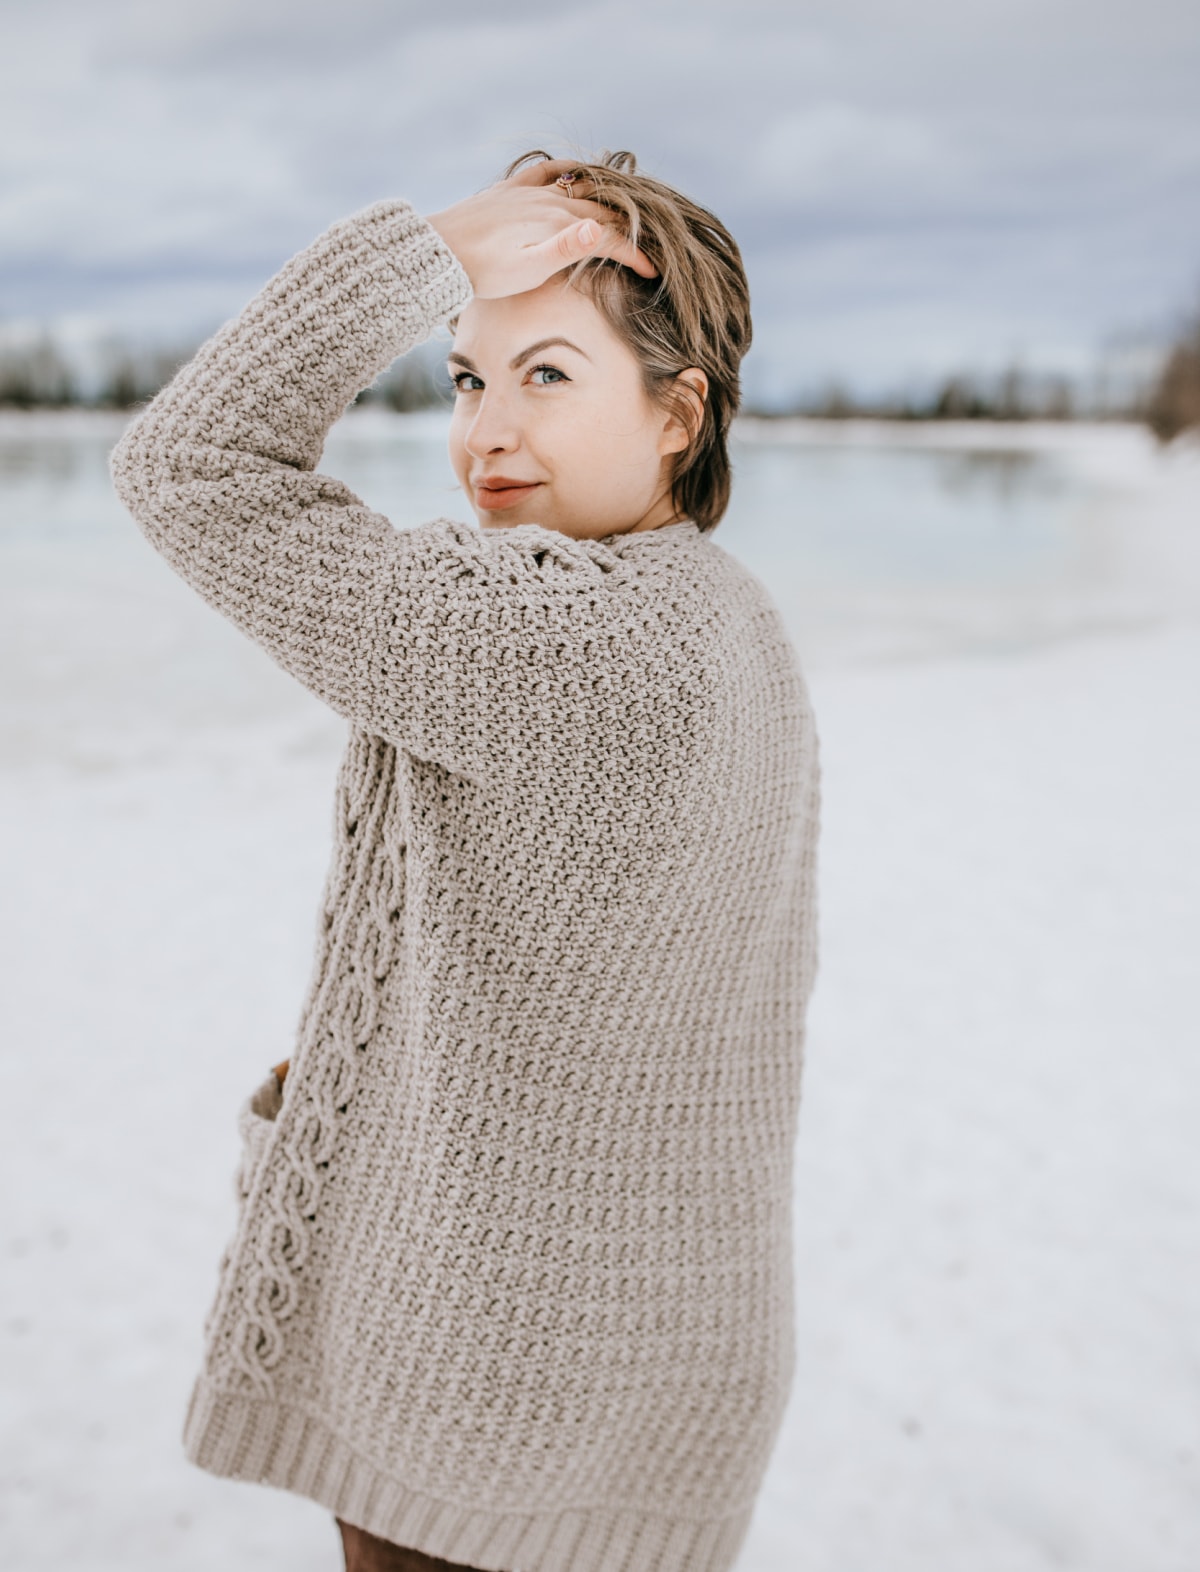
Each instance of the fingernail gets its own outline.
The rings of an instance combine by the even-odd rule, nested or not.
[[[598,232],[597,226],[594,221],[589,220],[582,223],[579,230],[579,237],[582,243],[589,245],[596,240]]]

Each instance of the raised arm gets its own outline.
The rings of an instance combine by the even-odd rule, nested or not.
[[[597,245],[519,180],[501,184],[427,220],[401,199],[384,200],[336,223],[288,262],[239,315],[214,335],[131,425],[110,456],[114,487],[147,537],[185,580],[338,713],[412,751],[467,774],[486,775],[496,760],[504,693],[493,693],[495,667],[517,651],[491,648],[502,627],[511,646],[514,602],[522,605],[521,659],[538,627],[565,657],[572,619],[564,613],[578,579],[555,569],[585,565],[585,554],[563,536],[545,560],[522,529],[506,543],[489,542],[475,526],[442,519],[400,532],[338,481],[315,472],[327,432],[363,386],[469,300],[475,283],[500,294],[527,287]]]

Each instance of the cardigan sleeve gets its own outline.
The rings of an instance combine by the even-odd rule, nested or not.
[[[327,432],[362,387],[470,299],[470,280],[438,233],[403,200],[389,199],[340,221],[290,260],[237,317],[217,332],[133,422],[110,455],[114,488],[150,542],[201,596],[255,640],[282,666],[345,718],[451,770],[485,780],[518,757],[520,741],[507,728],[530,732],[530,709],[551,694],[551,667],[569,688],[596,647],[587,637],[583,578],[595,577],[596,567],[578,543],[536,524],[489,532],[444,518],[399,531],[335,479],[316,472]]]

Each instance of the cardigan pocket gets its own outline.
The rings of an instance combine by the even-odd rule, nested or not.
[[[267,1077],[243,1102],[238,1113],[238,1127],[241,1138],[240,1160],[234,1178],[235,1197],[241,1205],[248,1197],[257,1170],[265,1155],[274,1122],[282,1106],[282,1089],[273,1069]]]

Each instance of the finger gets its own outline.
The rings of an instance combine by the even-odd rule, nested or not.
[[[649,278],[660,276],[658,270],[642,250],[633,245],[612,222],[612,210],[600,203],[578,198],[570,198],[568,211],[571,218],[590,220],[600,228],[597,240],[603,244],[588,247],[586,252],[607,256],[631,268],[640,275]]]
[[[602,253],[648,279],[659,277],[659,271],[644,252],[635,246],[624,236],[616,235],[609,248]]]
[[[659,276],[659,271],[644,252],[635,246],[613,223],[602,218],[590,218],[576,229],[583,229],[589,222],[596,230],[595,240],[586,246],[585,254],[602,255],[629,267],[643,277],[652,278]],[[584,204],[593,207],[606,215],[610,211],[596,204]]]
[[[552,183],[556,180],[559,174],[566,173],[578,168],[577,160],[544,158],[523,167],[510,177],[512,183],[537,186]]]
[[[510,179],[512,183],[549,188],[552,195],[577,204],[584,199],[584,190],[595,190],[594,178],[581,168],[576,160],[564,159],[551,159],[547,158],[520,171]],[[564,187],[554,190],[561,175],[570,175],[574,178]],[[569,212],[571,217],[584,217],[577,206]],[[607,217],[609,210],[600,207],[601,221]]]
[[[607,257],[631,268],[643,277],[658,277],[658,271],[646,256],[610,225],[589,219],[559,232],[555,238],[546,244],[554,249],[565,265],[590,255]]]
[[[585,171],[580,170],[578,165],[560,159],[537,167],[548,171],[543,186],[552,195],[574,204],[570,211],[572,217],[586,217],[586,210],[581,211],[581,204],[587,202],[586,193],[593,193],[596,188],[594,179]],[[610,210],[603,208],[599,210],[605,218],[609,216]],[[564,185],[561,177],[569,177]]]

